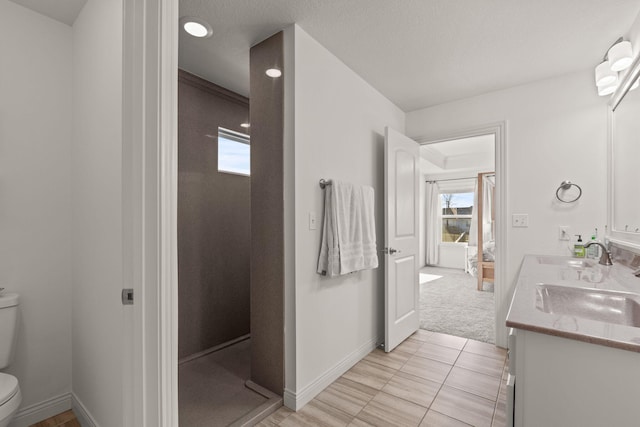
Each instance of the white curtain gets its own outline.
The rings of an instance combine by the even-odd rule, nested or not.
[[[426,258],[426,265],[437,265],[439,260],[438,257],[438,247],[441,240],[442,214],[438,184],[434,182],[427,182],[426,185]]]
[[[483,176],[483,219],[482,217],[483,225],[483,242],[490,242],[494,240],[492,212],[493,202],[493,197],[495,185],[495,176]]]
[[[473,204],[472,215],[469,234],[468,245],[469,246],[477,247],[478,243],[478,214],[477,210],[478,202],[478,190],[477,179],[474,188],[474,197]]]

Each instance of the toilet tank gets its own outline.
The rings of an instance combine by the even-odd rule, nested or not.
[[[8,294],[0,294],[0,369],[6,368],[12,360],[17,334],[18,306],[19,298],[18,294],[6,293]]]

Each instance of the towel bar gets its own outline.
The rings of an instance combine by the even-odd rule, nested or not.
[[[331,180],[320,179],[319,184],[319,185],[321,189],[325,189],[326,186],[332,184]]]

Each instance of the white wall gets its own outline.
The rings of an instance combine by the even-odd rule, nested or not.
[[[72,39],[71,28],[6,0],[0,0],[0,139],[0,287],[20,294],[20,324],[15,361],[7,371],[18,378],[23,395],[21,411],[57,397],[66,397],[68,406],[71,386],[71,249],[70,231],[71,201],[70,155],[71,135]],[[22,419],[27,425],[39,419]]]
[[[321,237],[321,226],[316,230],[309,230],[308,221],[309,212],[315,212],[321,225],[324,193],[318,186],[319,178],[336,179],[374,187],[376,196],[377,243],[379,248],[384,247],[383,204],[384,127],[387,125],[404,132],[404,113],[374,89],[300,28],[295,27],[295,272],[295,297],[288,293],[287,298],[294,297],[296,322],[295,339],[296,351],[295,384],[287,377],[285,398],[294,392],[299,401],[306,402],[327,385],[326,380],[341,374],[366,353],[383,337],[383,268],[360,272],[338,278],[327,278],[317,274],[316,270]],[[385,258],[380,257],[381,266]]]
[[[572,234],[579,233],[586,235],[596,227],[603,231],[606,215],[606,146],[607,130],[606,99],[598,97],[593,82],[593,70],[558,77],[412,112],[407,115],[407,134],[412,137],[439,138],[451,133],[505,120],[507,121],[507,172],[502,184],[507,186],[506,209],[508,222],[514,213],[529,213],[529,228],[507,228],[506,275],[503,285],[509,290],[502,301],[498,301],[501,319],[505,318],[518,269],[523,255],[529,253],[569,255],[566,242],[558,241],[558,225],[568,225]],[[577,183],[583,188],[583,196],[578,202],[569,205],[555,201],[555,190],[565,178]]]
[[[122,134],[122,2],[89,0],[73,26],[74,121],[72,166],[73,186],[73,325],[73,393],[96,424],[105,427],[122,425],[122,343],[123,313],[120,298],[123,277],[122,266],[122,180],[121,172]]]

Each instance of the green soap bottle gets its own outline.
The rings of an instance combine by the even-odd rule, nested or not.
[[[584,258],[585,256],[585,248],[582,240],[581,235],[576,235],[578,238],[576,242],[574,244],[574,256],[577,258]]]

